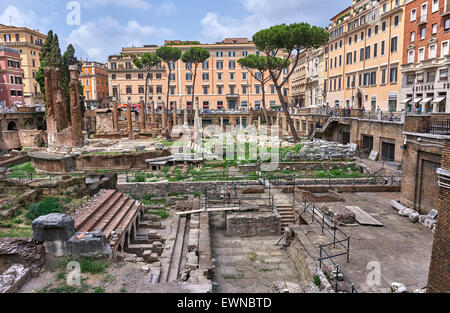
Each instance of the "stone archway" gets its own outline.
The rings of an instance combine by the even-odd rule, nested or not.
[[[18,130],[16,122],[12,121],[11,120],[8,124],[7,129],[9,131],[16,131]]]

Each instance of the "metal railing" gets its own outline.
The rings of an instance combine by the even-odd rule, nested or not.
[[[58,176],[59,178],[61,175],[48,174],[44,174],[27,171],[17,171],[13,172],[4,172],[1,176],[2,179],[15,179],[19,181],[20,182],[30,182],[38,180],[51,180],[49,181],[56,180]]]
[[[328,276],[335,281],[335,291],[338,292],[340,290],[339,285],[341,282],[345,283],[350,287],[351,293],[357,293],[354,283],[347,279],[337,263],[335,262],[335,258],[342,256],[346,256],[347,263],[350,262],[350,237],[342,230],[338,227],[334,221],[312,203],[307,201],[305,195],[303,198],[303,202],[298,200],[295,194],[295,187],[293,190],[293,208],[299,214],[298,219],[303,218],[305,213],[309,213],[311,216],[311,223],[318,222],[321,228],[322,234],[326,233],[332,237],[333,242],[326,244],[320,244],[319,249],[319,268],[324,267],[328,274],[332,274]],[[342,247],[345,251],[333,254],[327,249],[330,247],[336,248],[336,245]],[[327,260],[331,263],[330,268],[326,264]]]

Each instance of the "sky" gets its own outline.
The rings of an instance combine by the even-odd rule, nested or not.
[[[149,44],[163,45],[164,40],[195,40],[204,43],[214,43],[228,37],[246,37],[250,39],[254,33],[264,28],[283,23],[304,22],[323,27],[329,25],[329,19],[351,4],[351,0],[203,0],[80,0],[76,1],[62,0],[0,0],[0,23],[6,25],[23,26],[38,30],[45,34],[51,29],[58,35],[62,52],[70,42],[75,47],[77,57],[85,60],[106,62],[109,55],[120,53],[122,47],[141,46]]]

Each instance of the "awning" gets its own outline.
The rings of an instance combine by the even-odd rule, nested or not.
[[[401,104],[405,104],[409,103],[412,99],[413,98],[408,98],[404,99],[402,102],[401,100]]]
[[[418,104],[422,99],[423,98],[417,98],[414,100],[414,104]]]
[[[445,99],[446,101],[446,96],[440,96],[431,102],[434,104],[438,104],[444,101]]]
[[[426,105],[432,101],[434,99],[430,97],[431,98],[425,98],[419,103],[422,105]]]

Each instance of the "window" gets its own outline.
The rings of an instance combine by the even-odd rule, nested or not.
[[[393,83],[397,83],[398,69],[397,67],[391,67],[390,72],[390,81],[391,85]]]
[[[447,55],[448,55],[449,51],[449,41],[445,41],[441,43],[441,57],[443,57]]]
[[[161,87],[160,85],[156,87],[156,93],[158,94],[162,94],[162,85]]]
[[[186,73],[186,81],[192,81],[193,75],[192,77],[192,73]]]
[[[394,53],[398,51],[398,38],[397,36],[392,38],[391,39],[391,53]]]
[[[235,57],[235,52],[234,51],[230,51],[229,53],[229,57]]]
[[[219,82],[220,81],[222,81],[223,75],[223,73],[219,72],[217,74]]]
[[[169,77],[170,81],[175,81],[175,73],[171,73]]]
[[[244,57],[248,56],[248,52],[247,51],[243,51],[242,54],[243,58]]]
[[[260,94],[260,85],[256,85],[255,88],[255,92],[256,94]]]
[[[131,62],[126,62],[125,65],[126,69],[131,69],[132,67]]]
[[[426,29],[424,26],[420,31],[421,35],[420,39],[423,40],[425,39],[426,35]]]
[[[415,40],[415,32],[413,32],[415,31],[411,32],[410,37],[410,42],[414,42]]]
[[[138,88],[138,93],[140,94],[144,94],[145,90],[144,92],[144,86],[141,86],[141,84]]]
[[[216,64],[217,69],[223,69],[223,61],[217,61]]]
[[[382,69],[381,72],[381,82],[379,82],[383,85],[386,84],[386,69]]]
[[[144,79],[144,74],[138,74],[138,79],[140,80]],[[115,75],[114,74],[114,76],[115,76]]]
[[[365,57],[366,59],[370,59],[371,50],[371,46],[367,46],[365,50]]]
[[[408,53],[408,63],[414,63],[415,52],[414,50],[410,50]]]
[[[418,10],[415,9],[411,10],[410,21],[412,22],[416,20],[416,17],[417,11]]]
[[[360,61],[363,61],[364,59],[364,48],[361,48],[360,51]]]
[[[235,78],[235,73],[234,72],[230,72],[229,74],[230,76],[230,80],[234,80]]]
[[[432,13],[437,12],[439,8],[439,0],[433,0],[432,3]]]
[[[430,45],[429,48],[429,58],[436,58],[436,45],[434,44],[432,45]]]
[[[378,49],[378,44],[376,43],[374,43],[373,50],[373,57],[375,58],[377,57]]]
[[[131,80],[131,74],[126,74],[126,80]],[[87,84],[88,84],[88,83],[87,82]]]
[[[242,94],[245,94],[243,95],[247,94],[247,86],[246,85],[242,85]]]
[[[4,41],[6,42],[10,42],[11,40],[11,35],[9,34],[4,34]]]
[[[432,27],[432,33],[434,36],[437,32],[437,24],[433,24]]]
[[[361,40],[364,40],[364,31],[362,31],[360,35],[361,36]]]
[[[378,33],[379,26],[377,25],[375,25],[374,30],[374,35],[377,35]]]
[[[370,27],[368,30],[367,36],[370,38],[372,33],[372,29]]]
[[[414,84],[415,78],[415,76],[413,75],[407,75],[407,85],[411,85]]]
[[[156,79],[161,79],[162,78],[162,74],[160,73],[156,73]]]
[[[247,72],[242,72],[242,80],[247,80]]]
[[[448,81],[448,69],[443,69],[439,71],[439,80],[442,81]]]
[[[224,94],[223,93],[223,86],[217,86],[217,93],[220,95]]]
[[[396,15],[394,18],[394,27],[397,27],[399,24],[399,15]]]
[[[128,94],[132,94],[132,86],[126,86],[126,93]]]
[[[425,56],[425,48],[421,47],[423,48],[419,48],[418,53],[418,60],[419,62],[424,60]]]
[[[208,95],[208,92],[209,86],[203,86],[203,93],[204,95]]]
[[[434,71],[431,71],[427,72],[427,82],[430,83],[434,83],[436,78],[436,72]]]
[[[116,74],[112,74],[111,77],[112,80],[116,80]]]
[[[208,69],[209,67],[209,62],[208,61],[204,61],[202,65],[203,69]]]
[[[204,81],[208,81],[209,79],[209,73],[202,73],[202,78]]]
[[[271,93],[274,94],[275,94],[275,86],[273,85],[271,85]]]
[[[187,95],[191,95],[192,93],[192,87],[190,86],[188,86],[186,87]]]
[[[381,48],[380,55],[383,56],[385,55],[385,41],[383,41],[385,40],[381,41]]]
[[[450,29],[450,19],[446,19],[444,22],[444,30],[447,31]]]
[[[422,22],[427,20],[427,3],[423,3],[421,7],[421,14],[420,21]]]
[[[231,61],[229,61],[229,68],[231,69],[235,69],[235,61],[233,60]]]
[[[188,62],[185,64],[186,68],[187,69],[192,69],[192,64],[189,62]]]
[[[376,84],[376,79],[377,73],[378,72],[374,71],[370,73],[370,84],[371,86],[375,86]]]
[[[386,28],[386,21],[383,21],[382,24],[382,32],[385,32]]]
[[[217,53],[216,51],[216,57],[223,57],[223,52],[218,51]]]

